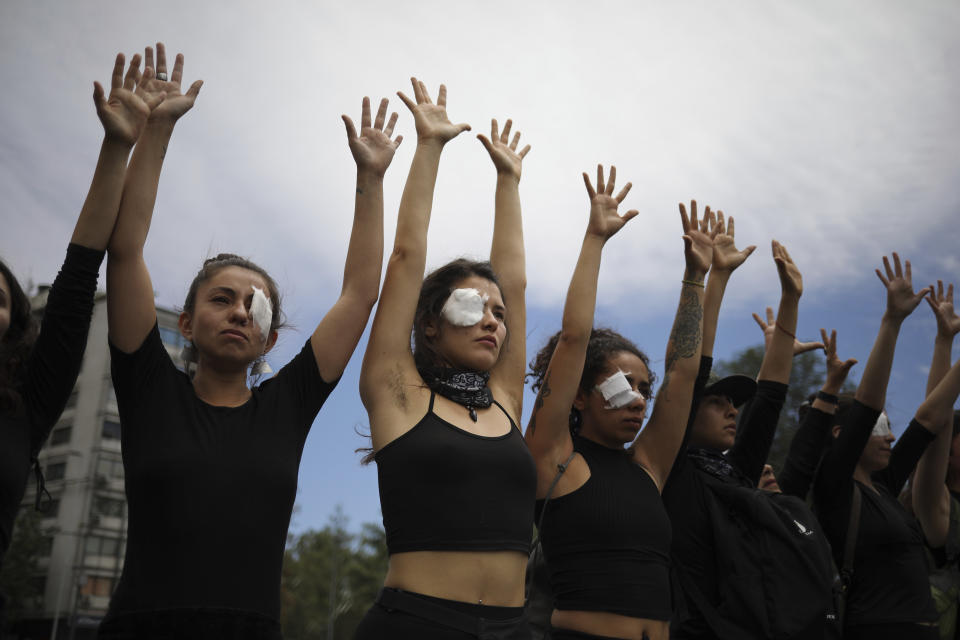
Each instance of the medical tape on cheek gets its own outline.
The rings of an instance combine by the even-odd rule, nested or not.
[[[621,408],[629,405],[643,397],[638,393],[633,390],[623,371],[617,371],[595,387],[598,392],[602,395],[605,401],[605,408],[613,410]]]
[[[265,341],[268,337],[272,321],[272,305],[270,301],[263,291],[256,286],[252,286],[254,292],[250,307],[249,313],[254,323],[260,329],[261,338]]]
[[[885,437],[892,434],[889,420],[886,414],[881,413],[878,418],[872,430],[871,435],[876,436]]]
[[[485,305],[489,298],[486,294],[482,295],[476,288],[459,288],[452,291],[441,310],[441,314],[450,324],[463,327],[472,326],[482,321]]]

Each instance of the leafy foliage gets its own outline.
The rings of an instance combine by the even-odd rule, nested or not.
[[[384,530],[378,525],[370,523],[363,524],[358,534],[347,531],[347,519],[339,506],[323,530],[309,530],[291,540],[285,555],[281,590],[282,606],[281,619],[284,637],[290,640],[348,640],[353,637],[359,623],[376,598],[386,573],[388,557]]]
[[[776,434],[768,458],[768,463],[774,467],[775,472],[779,474],[782,469],[791,443],[799,425],[797,410],[810,394],[814,393],[821,387],[826,376],[826,368],[822,351],[818,350],[800,354],[794,357],[787,397],[779,418]],[[763,344],[743,349],[731,359],[715,362],[713,369],[720,377],[736,374],[748,375],[755,378],[759,372],[764,353]],[[854,391],[856,384],[848,378],[844,384],[843,392]]]

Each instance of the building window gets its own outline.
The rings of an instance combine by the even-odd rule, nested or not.
[[[67,443],[70,441],[72,430],[72,425],[65,425],[55,428],[52,432],[50,438],[50,446],[53,446]]]
[[[111,419],[108,419],[103,421],[103,426],[101,435],[103,439],[120,439],[121,430],[121,426],[119,422]]]
[[[97,463],[96,475],[105,479],[122,479],[124,476],[122,460],[105,457],[101,457]]]
[[[59,515],[60,497],[54,497],[48,501],[43,501],[41,511],[43,515],[43,518],[55,518]]]
[[[110,577],[94,576],[88,576],[86,582],[81,588],[81,595],[86,596],[108,596],[112,595],[113,587],[113,581]]]
[[[116,557],[120,548],[120,540],[117,538],[110,538],[98,536],[88,536],[85,542],[85,555],[90,556],[97,556]]]
[[[125,500],[98,496],[94,500],[92,510],[92,516],[117,517],[123,517],[125,508]]]
[[[115,390],[110,381],[108,379],[107,384],[107,392],[106,403],[113,406],[117,406],[117,400]]]
[[[78,398],[78,389],[75,387],[72,391],[69,397],[65,406],[65,410],[76,406]]]
[[[48,462],[44,472],[44,477],[46,481],[54,481],[63,479],[65,477],[66,465],[66,461],[61,461],[57,462]]]

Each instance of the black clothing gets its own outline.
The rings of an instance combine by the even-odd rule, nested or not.
[[[783,469],[778,478],[778,484],[783,493],[805,500],[812,484],[814,476],[825,449],[832,440],[832,428],[835,423],[833,414],[829,414],[811,407],[806,413],[797,430],[791,443]]]
[[[843,636],[844,640],[940,640],[940,635],[936,626],[925,626],[908,623],[886,623],[859,626],[846,629]]]
[[[48,435],[66,405],[80,369],[91,319],[98,274],[105,252],[70,243],[62,267],[49,292],[40,333],[15,388],[23,402],[21,406],[0,411],[0,566],[11,539],[13,524],[26,488],[31,466]],[[4,599],[0,596],[0,611]]]
[[[276,619],[258,613],[230,610],[208,609],[183,609],[116,615],[104,620],[97,630],[97,640],[217,640],[221,639],[240,640],[282,640],[281,626]]]
[[[574,449],[583,457],[590,470],[590,477],[585,484],[569,494],[551,498],[547,505],[540,537],[556,608],[560,610],[600,611],[638,618],[669,620],[671,616],[670,559],[671,525],[655,483],[646,471],[632,460],[629,452],[623,449],[611,449],[579,436],[573,438]],[[537,503],[537,518],[544,505],[540,499]]]
[[[923,535],[918,521],[904,510],[897,498],[907,478],[928,445],[936,437],[914,420],[893,448],[888,466],[870,476],[878,493],[861,484],[862,506],[854,560],[854,572],[847,600],[846,629],[869,624],[911,623],[936,622],[937,616],[930,593]],[[823,458],[814,486],[815,508],[832,546],[836,563],[841,567],[851,507],[854,471],[880,412],[855,401],[847,423]]]
[[[550,630],[548,640],[619,640],[619,639],[607,636],[603,636],[592,634],[566,629],[558,629],[554,628]]]
[[[121,438],[129,516],[129,529],[123,572],[110,604],[108,619],[142,611],[148,620],[165,610],[180,610],[187,619],[198,609],[224,609],[259,614],[277,621],[280,611],[280,576],[288,525],[296,493],[298,468],[306,436],[316,415],[335,384],[321,378],[309,339],[299,354],[270,379],[253,388],[247,402],[237,407],[212,406],[198,399],[188,376],[174,367],[155,325],[138,350],[128,355],[111,345],[113,379],[122,426]]]
[[[530,640],[531,633],[522,607],[502,607],[473,604],[438,598],[392,588],[385,587],[381,591],[376,602],[363,618],[354,637],[358,640],[382,640],[387,638],[401,640]]]
[[[433,411],[435,394],[431,393],[428,411],[414,427],[376,452],[381,507],[389,554],[416,551],[514,551],[529,553],[532,536],[536,483],[536,473],[533,460],[519,430],[499,403],[494,402],[510,420],[510,431],[503,436],[485,437],[461,429],[437,416]]]
[[[489,408],[493,402],[492,394],[488,386],[490,373],[455,369],[448,367],[428,367],[417,370],[426,384],[432,391],[469,409],[470,418],[476,423],[477,419],[476,408]]]

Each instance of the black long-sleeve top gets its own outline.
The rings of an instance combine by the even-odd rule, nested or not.
[[[812,484],[816,471],[826,447],[831,439],[834,415],[811,407],[806,413],[797,430],[791,443],[783,469],[778,478],[778,483],[782,492],[805,500]]]
[[[701,360],[700,369],[694,391],[694,399],[683,443],[663,492],[663,499],[673,526],[672,559],[686,575],[700,587],[703,594],[714,607],[720,600],[717,570],[716,547],[710,519],[708,501],[713,499],[703,472],[687,459],[687,450],[698,405],[707,382],[712,364],[712,358],[704,356]],[[719,454],[735,469],[735,477],[745,486],[756,487],[772,443],[780,411],[786,397],[787,385],[762,379],[758,384],[757,393],[741,410],[735,445],[725,454]],[[683,637],[710,637],[711,633],[699,612],[691,611],[692,618],[683,623],[681,630]]]
[[[862,504],[854,560],[854,572],[847,602],[846,626],[851,627],[864,624],[906,623],[931,623],[938,618],[930,594],[923,533],[917,520],[904,510],[897,497],[910,473],[935,435],[913,420],[892,450],[888,466],[870,476],[876,491],[858,482],[862,495]],[[814,504],[819,519],[831,543],[837,565],[842,566],[854,484],[853,474],[880,412],[855,401],[847,423],[824,456],[814,483]]]
[[[0,565],[10,542],[14,520],[25,491],[31,465],[43,443],[65,407],[80,370],[91,318],[98,274],[105,252],[70,243],[62,267],[49,292],[39,336],[16,384],[16,390],[22,399],[21,407],[0,413]]]

